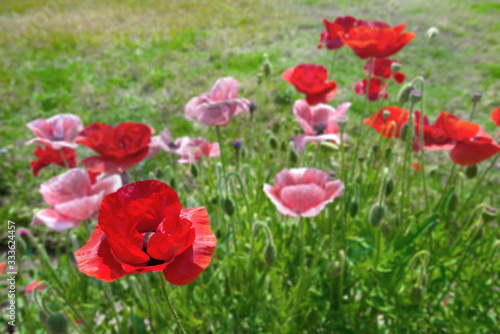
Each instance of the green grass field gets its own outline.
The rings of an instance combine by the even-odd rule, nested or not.
[[[64,297],[46,288],[47,308],[65,313],[70,322],[70,332],[92,332],[83,325],[73,325],[77,319],[88,321],[95,333],[173,333],[178,329],[160,294],[156,275],[135,275],[107,284],[80,274],[71,254],[89,238],[84,227],[58,234],[43,227],[31,228],[32,215],[46,205],[37,190],[41,183],[63,171],[49,166],[35,178],[29,166],[34,148],[23,144],[33,136],[26,126],[27,122],[65,112],[80,116],[85,125],[100,121],[113,125],[130,121],[148,124],[159,133],[167,127],[175,138],[187,135],[217,141],[215,129],[184,119],[184,107],[189,99],[209,90],[219,77],[231,76],[239,81],[239,95],[257,103],[254,137],[250,139],[249,115],[238,115],[223,130],[223,147],[233,170],[242,174],[242,185],[234,181],[232,197],[237,209],[231,217],[220,208],[221,193],[217,190],[217,158],[203,159],[199,176],[194,178],[188,165],[176,165],[174,157],[163,152],[132,169],[133,180],[158,179],[174,187],[185,207],[206,206],[218,243],[211,265],[189,286],[170,286],[169,293],[188,333],[500,333],[500,236],[496,223],[484,224],[481,233],[473,234],[469,228],[479,220],[472,212],[474,205],[485,203],[499,208],[500,169],[495,165],[470,202],[466,201],[478,179],[467,179],[461,167],[452,189],[458,196],[458,208],[452,212],[444,203],[452,194],[443,192],[452,164],[446,152],[426,152],[429,198],[434,210],[425,212],[419,173],[412,170],[411,202],[404,210],[411,217],[403,223],[396,220],[400,188],[385,202],[390,213],[382,229],[373,229],[366,220],[381,183],[379,154],[373,144],[390,145],[398,155],[405,149],[403,141],[387,144],[370,127],[356,127],[363,112],[364,98],[354,94],[354,84],[363,78],[363,62],[344,46],[333,63],[333,52],[316,48],[324,20],[346,15],[404,25],[417,37],[394,58],[401,60],[408,80],[420,75],[425,78],[425,111],[433,122],[440,109],[467,118],[471,108],[470,96],[478,89],[484,92],[474,120],[493,136],[498,129],[489,119],[490,110],[500,105],[500,3],[496,1],[426,1],[228,0],[146,1],[2,0],[0,7],[0,148],[7,150],[0,154],[0,237],[2,245],[7,246],[7,219],[30,228],[38,242],[45,246],[63,286]],[[290,162],[289,138],[302,132],[292,113],[293,102],[303,96],[280,77],[283,70],[308,62],[325,65],[340,88],[331,106],[350,100],[347,162],[361,131],[368,131],[360,150],[367,158],[357,163],[356,180],[361,185],[358,216],[347,219],[347,258],[340,274],[332,274],[331,264],[339,261],[340,235],[339,212],[342,201],[337,200],[316,219],[302,219],[302,235],[295,220],[282,218],[262,191],[262,183],[272,183],[275,173],[285,168],[313,166],[338,173],[339,152],[327,153],[336,163],[325,157],[315,158],[312,149],[299,155],[298,163]],[[56,284],[34,243],[18,242],[18,260],[24,269],[18,280],[19,287],[39,278],[47,287]],[[20,290],[18,297],[19,331],[23,333],[46,333],[32,296]],[[255,227],[255,220],[268,224],[277,250],[277,261],[268,267],[263,255],[267,240],[263,229]],[[414,283],[422,270],[429,277],[422,303],[412,303],[409,299]],[[397,105],[398,84],[389,84],[389,99],[369,103],[369,114],[387,105]],[[239,139],[252,156],[243,157],[238,171],[230,143]],[[271,77],[257,84],[265,53],[274,67]],[[269,130],[278,138],[278,150],[269,147]],[[425,32],[434,25],[441,33],[430,41]],[[413,256],[423,251],[431,255],[428,262]],[[354,198],[352,189],[344,193],[348,203]],[[479,164],[480,174],[488,168],[490,161]],[[91,151],[78,149],[79,157],[89,156]],[[388,175],[398,184],[400,174]],[[71,300],[77,311],[66,303]]]

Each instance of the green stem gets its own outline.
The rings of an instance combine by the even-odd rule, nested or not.
[[[221,163],[222,165],[222,177],[224,181],[226,196],[229,196],[229,192],[226,177],[226,162],[224,158],[224,152],[223,147],[222,136],[220,130],[220,126],[216,126],[217,137],[219,145]]]
[[[421,107],[419,137],[420,135],[420,149],[421,157],[420,161],[421,169],[421,173],[424,191],[424,196],[426,212],[429,213],[430,206],[429,201],[430,199],[428,195],[427,182],[427,176],[425,170],[426,162],[425,164],[424,143],[424,108],[425,104],[424,103],[425,95],[424,88],[425,86],[422,81],[422,94]]]
[[[471,122],[475,113],[476,109],[477,103],[473,102],[472,105],[471,111],[469,117],[469,122]]]
[[[179,318],[172,304],[167,292],[165,283],[165,279],[162,273],[161,272],[157,274],[160,281],[161,289],[164,296],[168,303],[169,308],[183,334],[187,334],[183,327]]]

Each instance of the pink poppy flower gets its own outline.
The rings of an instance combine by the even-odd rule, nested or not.
[[[35,288],[40,291],[44,290],[44,288],[45,288],[43,284],[38,284],[41,282],[43,282],[39,280],[36,280],[26,286],[26,292],[29,293],[33,292],[35,289]]]
[[[211,126],[215,125],[222,126],[227,124],[233,116],[250,110],[250,101],[243,98],[237,98],[238,94],[238,81],[231,77],[219,78],[209,93],[205,93],[197,97],[192,98],[187,104],[185,108],[185,118],[189,120],[196,120],[207,126]]]
[[[283,170],[276,175],[273,186],[264,183],[264,191],[273,203],[282,214],[290,216],[313,217],[318,215],[326,205],[342,194],[342,184],[340,180],[331,181],[329,176],[326,172],[312,168],[296,168],[298,169]]]
[[[46,120],[42,119],[38,119],[27,124],[27,127],[38,137],[26,142],[26,146],[35,143],[44,144],[53,148],[53,149],[57,150],[63,147],[75,148],[78,146],[74,143],[74,139],[83,128],[82,122],[79,117],[71,114],[58,114]]]
[[[169,151],[177,154],[180,156],[179,163],[191,163],[196,162],[200,160],[202,156],[215,157],[220,155],[219,143],[212,143],[200,137],[196,138],[182,137],[173,142],[174,143],[170,142],[168,146],[169,147]]]
[[[57,231],[61,231],[78,226],[80,221],[90,218],[97,218],[103,197],[118,190],[122,185],[121,178],[117,175],[112,175],[92,184],[88,173],[85,169],[74,168],[41,184],[39,191],[51,208],[42,210],[35,214],[33,221],[33,225],[39,225],[44,224],[50,228]]]
[[[317,135],[339,133],[340,130],[337,124],[339,117],[344,116],[351,105],[349,102],[341,104],[337,109],[325,104],[320,104],[310,107],[306,100],[297,100],[294,104],[293,109],[294,115],[296,119],[300,124],[304,131],[308,135]]]

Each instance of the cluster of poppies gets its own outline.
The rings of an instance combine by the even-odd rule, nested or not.
[[[466,121],[455,115],[441,111],[434,124],[430,124],[427,116],[423,115],[423,120],[419,110],[413,111],[414,115],[414,133],[413,148],[417,153],[421,148],[421,141],[425,150],[449,150],[451,159],[456,163],[463,166],[474,165],[479,163],[499,153],[500,153],[500,145],[490,136],[478,124]],[[403,127],[407,125],[410,118],[410,111],[396,106],[389,106],[383,108],[376,112],[368,118],[364,120],[364,124],[369,125],[378,132],[385,138],[400,138]],[[500,127],[500,108],[497,108],[491,112],[491,119]]]

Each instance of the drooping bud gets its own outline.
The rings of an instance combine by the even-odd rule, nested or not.
[[[453,212],[456,208],[458,204],[458,197],[454,191],[448,198],[446,205],[447,208],[449,212]]]
[[[376,204],[372,206],[369,217],[369,221],[373,228],[374,227],[378,227],[384,218],[386,214],[386,208],[384,205],[380,204]]]
[[[391,65],[391,69],[392,73],[395,73],[400,71],[402,67],[402,64],[397,62],[393,62]]]
[[[423,97],[423,92],[417,89],[413,88],[410,92],[410,101],[414,104],[419,102]]]
[[[475,104],[476,104],[481,101],[482,97],[482,91],[480,90],[475,90],[473,94],[472,93],[471,102]]]
[[[277,257],[277,251],[275,245],[272,243],[267,243],[264,249],[264,253],[263,253],[266,264],[268,268],[272,267],[276,261]]]
[[[495,219],[498,215],[498,210],[495,208],[491,206],[486,206],[483,208],[482,217],[483,219],[486,223],[491,221]]]
[[[439,29],[435,27],[432,27],[427,30],[427,35],[429,39],[432,39],[436,37],[439,33]]]
[[[193,177],[196,178],[198,176],[199,172],[199,168],[197,164],[195,163],[191,163],[190,166],[190,171]]]
[[[465,173],[467,177],[467,178],[471,179],[476,177],[478,172],[478,168],[476,164],[474,165],[470,165],[466,167],[466,169]]]
[[[222,201],[222,207],[225,213],[231,216],[234,214],[235,208],[234,204],[231,198],[227,197]]]
[[[392,193],[394,189],[394,181],[391,179],[389,179],[386,184],[385,187],[385,194],[386,196],[390,196]]]
[[[398,93],[397,98],[399,104],[402,105],[406,104],[409,101],[410,97],[410,93],[413,88],[412,84],[410,83],[405,83],[407,84],[403,85]]]
[[[68,322],[65,316],[61,313],[56,312],[58,313],[54,313],[48,318],[47,323],[47,327],[50,334],[67,334],[68,332]]]
[[[418,304],[422,302],[424,298],[425,294],[425,291],[423,287],[418,285],[419,284],[416,284],[412,286],[409,297],[410,301],[416,304]]]
[[[352,218],[355,218],[359,210],[359,205],[357,201],[358,200],[353,200],[349,205],[349,213]]]

